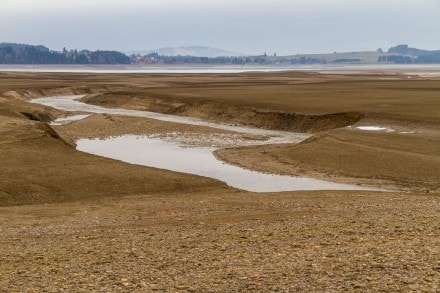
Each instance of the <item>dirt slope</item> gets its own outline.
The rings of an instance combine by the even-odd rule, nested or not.
[[[18,112],[8,110],[9,115],[0,115],[0,206],[76,201],[86,199],[97,199],[105,197],[118,197],[128,195],[160,193],[172,193],[200,189],[209,190],[213,188],[225,188],[224,184],[217,181],[199,177],[156,169],[130,165],[117,161],[98,157],[76,151],[74,147],[65,142],[53,129],[41,122],[32,120]],[[44,116],[51,114],[42,112],[41,107],[36,106],[29,112],[40,113]],[[34,107],[30,105],[21,107]]]
[[[362,118],[362,114],[354,112],[346,112],[317,115],[300,114],[268,111],[249,108],[209,101],[183,102],[180,100],[165,100],[143,96],[146,94],[141,94],[142,98],[135,93],[128,94],[125,92],[112,92],[85,96],[81,100],[86,103],[107,107],[114,107],[150,111],[169,114],[196,117],[204,120],[239,125],[245,125],[265,129],[280,130],[298,132],[310,132],[323,131],[346,126],[354,124]]]

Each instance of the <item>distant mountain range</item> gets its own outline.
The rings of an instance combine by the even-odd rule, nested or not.
[[[214,48],[206,46],[182,46],[180,47],[169,47],[161,48],[153,50],[145,51],[136,51],[126,52],[127,55],[138,54],[142,55],[146,55],[150,53],[156,53],[160,55],[167,56],[185,56],[204,57],[213,58],[217,57],[234,56],[246,56],[248,55],[241,52],[235,52],[222,49]]]

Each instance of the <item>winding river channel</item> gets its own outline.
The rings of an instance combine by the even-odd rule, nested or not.
[[[115,137],[109,137],[105,139],[81,139],[77,141],[77,150],[130,163],[208,177],[220,180],[233,187],[254,192],[272,192],[306,190],[378,190],[380,189],[347,184],[343,184],[309,178],[267,174],[249,170],[224,163],[216,158],[213,153],[219,147],[211,146],[203,146],[185,145],[178,139],[166,139],[155,136],[139,135],[126,135]],[[202,126],[265,137],[266,139],[248,140],[246,145],[253,145],[287,143],[298,143],[310,136],[308,134],[268,130],[215,123],[192,118],[157,113],[153,112],[122,109],[112,109],[83,103],[79,100],[84,95],[74,95],[70,96],[56,96],[33,99],[32,102],[71,112],[81,112],[142,117],[164,121]],[[75,115],[71,120],[85,119],[89,115]],[[239,145],[243,146],[242,140]]]

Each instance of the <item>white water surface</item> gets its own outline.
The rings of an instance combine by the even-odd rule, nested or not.
[[[266,174],[241,168],[227,164],[217,159],[212,153],[218,148],[212,147],[199,147],[184,145],[177,140],[166,140],[151,136],[124,135],[105,139],[81,139],[77,141],[77,149],[89,153],[119,160],[130,163],[208,177],[220,180],[233,187],[254,192],[272,192],[306,190],[380,190],[378,189],[346,184],[342,184],[310,178],[296,177]],[[176,116],[144,111],[105,108],[83,103],[77,100],[83,95],[59,96],[34,99],[32,102],[49,106],[62,110],[143,117],[166,121],[211,127],[249,134],[266,136],[266,140],[250,140],[247,145],[285,143],[297,143],[310,136],[306,134],[268,130],[219,124],[186,117]]]
[[[145,136],[128,135],[102,139],[81,139],[76,142],[78,150],[93,154],[115,159],[130,163],[208,177],[220,180],[233,187],[253,192],[273,192],[307,190],[371,190],[373,189],[354,185],[342,184],[309,178],[287,176],[267,174],[249,170],[224,163],[216,158],[212,153],[217,148],[203,147],[184,147],[179,144]]]
[[[77,121],[84,119],[92,115],[88,114],[79,114],[77,115],[73,115],[61,118],[58,118],[51,122],[50,125],[63,125],[70,122]]]
[[[394,132],[394,130],[390,128],[378,126],[357,126],[356,128],[361,130],[368,131],[381,131]]]

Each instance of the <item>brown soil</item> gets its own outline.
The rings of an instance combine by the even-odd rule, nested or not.
[[[440,101],[438,80],[416,79],[409,80],[398,75],[323,75],[312,73],[290,73],[211,75],[33,74],[0,72],[0,292],[63,291],[124,291],[128,292],[163,291],[217,292],[234,291],[415,291],[438,292],[440,288],[440,246],[439,147]],[[144,107],[144,96],[155,94],[166,105],[178,102],[193,105],[230,105],[232,110],[244,107],[260,112],[319,115],[354,112],[364,115],[359,124],[388,126],[397,130],[393,133],[375,133],[344,128],[319,133],[301,145],[268,146],[222,151],[218,154],[236,163],[271,172],[292,174],[296,172],[336,178],[352,182],[375,184],[379,182],[405,188],[410,192],[352,192],[332,191],[255,194],[232,189],[215,180],[151,168],[137,166],[78,152],[69,144],[79,137],[102,137],[127,133],[147,134],[177,131],[193,134],[228,133],[207,128],[178,125],[146,119],[98,115],[63,126],[50,128],[44,123],[47,119],[66,115],[58,111],[26,102],[28,98],[44,95],[86,93],[94,95],[125,92],[137,98],[138,105],[131,100],[123,107]],[[116,95],[109,101],[116,106],[120,103]],[[400,135],[399,131],[416,131]],[[422,194],[416,190],[431,191]]]
[[[440,89],[439,78],[426,79],[416,78],[409,79],[405,76],[395,75],[330,75],[307,73],[288,72],[260,74],[252,73],[229,75],[185,75],[176,77],[165,75],[160,85],[150,86],[155,76],[150,77],[148,84],[137,83],[136,87],[119,91],[107,91],[103,96],[99,95],[88,98],[88,102],[104,105],[108,107],[117,107],[141,109],[148,109],[159,112],[173,112],[181,108],[192,116],[201,115],[210,119],[226,119],[237,118],[236,111],[243,111],[243,108],[253,109],[259,112],[285,113],[301,115],[324,115],[336,113],[360,113],[367,119],[381,119],[387,121],[397,121],[401,123],[415,123],[427,126],[440,124],[439,93]],[[216,114],[214,105],[220,108]],[[232,115],[228,115],[228,111],[232,111]]]
[[[191,102],[185,103],[178,100],[162,100],[148,96],[142,98],[132,93],[113,92],[86,96],[81,101],[91,104],[107,107],[111,107],[124,108],[149,111],[200,118],[204,120],[221,122],[225,122],[236,125],[245,125],[259,128],[277,130],[300,132],[311,132],[322,131],[352,125],[361,119],[363,115],[355,112],[348,112],[317,115],[308,115],[300,114],[265,111],[208,101],[200,102]]]
[[[179,191],[226,187],[223,183],[213,180],[151,168],[132,166],[124,163],[79,152],[47,132],[42,130],[39,122],[30,122],[14,118],[7,119],[3,117],[0,123],[1,130],[0,141],[0,196],[0,206],[42,203],[75,201],[87,198],[114,197],[137,194],[166,193],[171,193]]]
[[[127,134],[141,135],[166,134],[175,132],[190,135],[195,135],[220,134],[224,135],[233,134],[233,132],[219,129],[215,129],[208,127],[190,125],[168,122],[164,122],[152,119],[102,114],[95,114],[85,119],[64,125],[60,126],[53,126],[62,137],[67,139],[72,142],[80,138],[103,138]]]
[[[128,197],[75,203],[0,208],[1,238],[0,291],[122,291],[126,292],[165,291],[225,292],[236,291],[295,291],[357,292],[374,291],[416,291],[437,292],[440,287],[440,240],[439,225],[440,203],[438,197],[403,194],[390,194],[355,192],[310,192],[275,194],[259,194],[220,192],[212,192],[168,194],[151,196]]]
[[[183,76],[175,80],[164,78],[161,86],[136,87],[122,91],[111,91],[86,96],[83,101],[107,107],[116,107],[182,115],[235,124],[242,124],[271,129],[318,132],[314,138],[301,145],[267,146],[222,150],[215,153],[223,160],[240,166],[271,173],[329,178],[336,181],[356,183],[408,190],[438,192],[440,187],[439,157],[440,141],[440,90],[438,79],[414,78],[398,75],[329,75],[310,73],[247,74],[231,76]],[[355,124],[360,125],[379,125],[392,128],[396,132],[380,133],[350,129],[327,132],[324,131]]]
[[[440,139],[414,134],[384,133],[365,132],[356,130],[341,129],[316,135],[298,145],[270,145],[240,148],[225,149],[216,151],[216,156],[221,159],[230,163],[248,168],[271,173],[298,176],[308,176],[334,180],[339,182],[358,183],[386,188],[395,188],[440,193]]]

